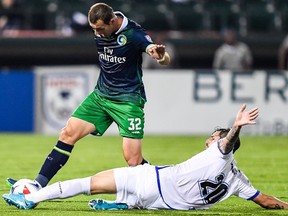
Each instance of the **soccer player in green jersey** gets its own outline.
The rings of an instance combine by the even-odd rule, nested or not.
[[[144,132],[144,113],[143,109],[146,101],[144,86],[142,79],[142,53],[145,52],[160,64],[165,65],[169,64],[170,58],[163,45],[154,44],[150,37],[140,25],[126,17],[120,12],[114,12],[112,8],[108,5],[103,3],[95,3],[90,9],[88,15],[88,21],[95,34],[95,40],[98,53],[100,68],[100,73],[96,87],[77,108],[67,122],[66,126],[61,130],[58,141],[55,146],[45,160],[35,181],[44,188],[57,172],[64,166],[68,159],[76,142],[87,135],[92,134],[98,136],[103,135],[109,126],[114,122],[118,125],[119,133],[123,138],[123,151],[124,157],[129,166],[147,163],[142,154],[142,140]],[[8,177],[7,183],[13,185],[16,181]]]

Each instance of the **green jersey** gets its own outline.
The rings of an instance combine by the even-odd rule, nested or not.
[[[143,74],[142,69],[142,53],[145,52],[148,46],[153,43],[150,37],[140,25],[129,19],[119,12],[115,12],[116,15],[123,17],[123,23],[119,30],[113,34],[108,39],[97,35],[95,38],[96,44],[98,50],[100,67],[100,73],[97,84],[95,88],[95,92],[103,97],[116,101],[133,102],[139,104],[146,100],[145,90],[142,78]]]

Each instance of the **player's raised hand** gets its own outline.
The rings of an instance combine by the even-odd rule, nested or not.
[[[165,53],[165,46],[163,45],[155,45],[148,49],[148,53],[152,58],[157,59],[162,59]]]
[[[250,111],[245,111],[246,107],[246,103],[245,105],[244,103],[238,112],[236,116],[235,123],[235,125],[239,126],[250,125],[256,124],[256,121],[254,121],[259,115],[259,111],[258,107],[255,107],[249,110]]]

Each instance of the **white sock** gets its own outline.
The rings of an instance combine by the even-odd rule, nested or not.
[[[32,201],[36,203],[43,201],[54,199],[63,199],[82,194],[90,195],[90,187],[91,177],[87,177],[85,178],[69,180],[61,182],[57,182],[51,185],[45,187],[36,192],[26,195],[25,196],[26,200]]]

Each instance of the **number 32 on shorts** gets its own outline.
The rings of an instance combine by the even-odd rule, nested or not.
[[[128,130],[133,131],[137,130],[135,131],[137,131],[142,129],[141,124],[141,119],[139,118],[128,118],[128,120],[130,124],[129,123],[130,127],[129,125]]]

